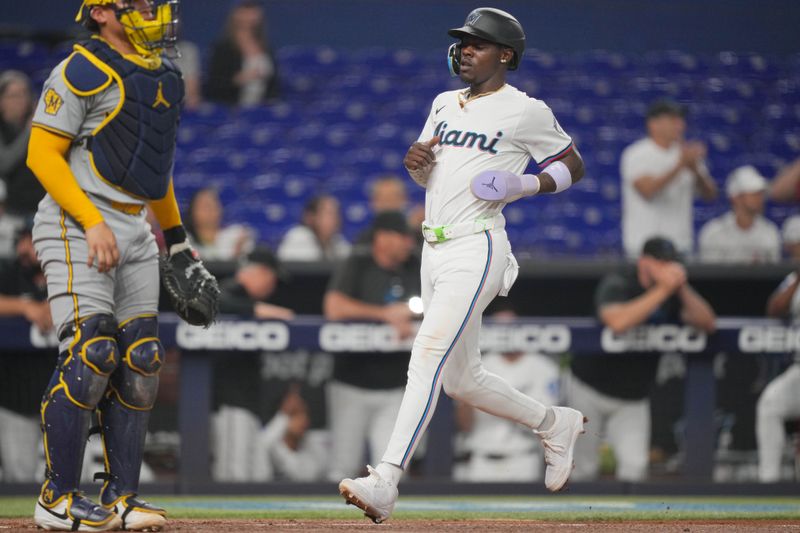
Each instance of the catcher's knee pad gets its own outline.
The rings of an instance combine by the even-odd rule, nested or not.
[[[165,350],[158,337],[158,325],[156,316],[141,316],[132,319],[121,325],[117,333],[117,342],[122,353],[122,361],[117,370],[112,377],[112,384],[120,401],[125,405],[131,408],[141,410],[149,410],[153,405],[156,397],[158,385],[158,374],[165,358]]]
[[[110,376],[118,366],[120,357],[115,337],[117,329],[116,321],[112,315],[98,314],[83,319],[75,326],[69,326],[66,335],[72,335],[72,339],[67,350],[60,354],[58,366],[48,391],[48,395],[62,388],[67,398],[78,406],[85,409],[94,409],[101,398],[106,389]]]
[[[158,385],[158,374],[164,361],[165,351],[157,336],[158,332],[157,318],[153,316],[139,316],[122,323],[117,333],[117,340],[123,359],[111,379],[111,389],[100,404],[98,411],[106,458],[106,472],[100,476],[106,481],[100,494],[104,505],[113,505],[119,497],[137,492],[147,427],[150,411],[155,401]]]

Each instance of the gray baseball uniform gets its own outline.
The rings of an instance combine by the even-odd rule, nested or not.
[[[137,516],[135,509],[145,509],[144,518],[160,517],[147,524],[162,524],[165,511],[136,499],[149,413],[157,399],[158,375],[166,354],[158,338],[157,308],[159,288],[158,249],[146,217],[146,202],[168,198],[183,89],[180,73],[169,60],[146,60],[133,54],[123,55],[99,37],[77,45],[73,54],[54,69],[45,84],[33,119],[32,154],[43,158],[32,165],[48,191],[37,210],[33,232],[34,245],[46,276],[52,315],[59,332],[60,352],[56,368],[43,398],[41,413],[47,471],[35,515],[38,525],[62,525],[62,506],[81,506],[84,520],[105,527],[115,527],[108,509],[116,509],[125,521]],[[96,265],[90,266],[86,230],[65,208],[69,200],[55,180],[60,176],[53,171],[62,155],[47,150],[52,145],[61,146],[39,130],[44,130],[72,140],[64,156],[79,187],[89,198],[114,236],[120,257],[115,267],[101,274]],[[90,424],[95,416],[100,427],[105,459],[100,507],[79,495],[81,464]],[[74,217],[85,215],[73,210]]]
[[[33,120],[34,125],[73,139],[68,158],[70,168],[78,183],[99,210],[115,236],[120,254],[120,261],[117,267],[103,274],[87,266],[88,252],[83,228],[48,195],[42,201],[36,214],[33,235],[37,252],[46,274],[53,319],[59,330],[81,317],[101,313],[114,315],[120,323],[132,317],[157,312],[158,292],[158,277],[157,248],[143,209],[137,214],[129,214],[114,207],[124,203],[129,211],[136,203],[144,207],[144,201],[114,187],[99,176],[90,160],[90,153],[86,146],[88,137],[115,109],[120,99],[120,89],[115,83],[91,96],[79,96],[68,86],[64,72],[66,59],[54,69],[45,84]]]

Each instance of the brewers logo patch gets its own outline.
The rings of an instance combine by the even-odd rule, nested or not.
[[[45,113],[52,115],[56,115],[62,106],[63,104],[63,99],[55,90],[51,88],[46,93],[44,97],[45,109]]]

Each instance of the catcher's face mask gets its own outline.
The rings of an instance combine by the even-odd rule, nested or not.
[[[175,48],[179,20],[180,0],[124,0],[121,7],[115,0],[84,0],[76,18],[76,22],[82,22],[88,18],[91,8],[95,6],[108,6],[113,8],[131,43],[140,55],[147,57],[161,54],[166,52],[171,55],[177,55]]]

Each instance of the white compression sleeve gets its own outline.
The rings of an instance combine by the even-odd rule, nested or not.
[[[540,188],[540,181],[537,175],[529,174],[524,174],[520,176],[520,177],[523,196],[531,196],[535,195],[539,192]]]

